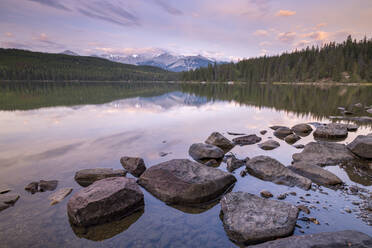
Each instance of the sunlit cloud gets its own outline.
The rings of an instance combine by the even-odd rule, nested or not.
[[[259,46],[264,47],[265,46],[269,46],[273,43],[266,41],[262,41],[264,42],[260,42],[259,45]]]
[[[309,33],[303,35],[303,37],[308,38],[309,38],[319,41],[324,41],[329,37],[329,33],[327,32],[321,31],[318,31]]]
[[[279,10],[276,14],[276,16],[282,17],[286,17],[295,15],[296,13],[296,11],[284,10]]]
[[[260,29],[262,30],[256,30],[254,33],[255,36],[267,36],[269,34],[268,31],[264,30]]]
[[[5,36],[9,38],[13,37],[15,35],[13,33],[9,32],[5,32]]]
[[[278,40],[285,43],[291,43],[295,40],[296,36],[296,33],[294,32],[286,32],[282,33],[279,33],[277,37]]]

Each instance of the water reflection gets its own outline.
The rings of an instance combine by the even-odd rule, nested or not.
[[[74,225],[70,222],[71,227],[77,237],[86,239],[94,241],[102,241],[113,237],[129,229],[131,225],[135,223],[143,214],[145,210],[140,210],[120,220],[115,221],[99,225],[87,227],[79,227]]]

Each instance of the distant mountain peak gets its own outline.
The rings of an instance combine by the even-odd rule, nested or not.
[[[62,52],[59,54],[63,54],[73,56],[78,56],[80,55],[70,50],[66,50]]]

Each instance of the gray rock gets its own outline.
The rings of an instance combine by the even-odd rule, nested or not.
[[[230,172],[232,172],[237,169],[245,165],[246,161],[247,160],[242,160],[238,159],[234,156],[228,158],[226,163],[227,165],[227,170]]]
[[[307,214],[310,214],[310,210],[307,206],[303,205],[299,205],[297,206],[299,210]]]
[[[139,177],[146,169],[146,167],[143,159],[138,157],[131,157],[125,156],[120,159],[120,163],[121,163],[124,169],[125,169],[134,176],[137,177]]]
[[[292,157],[295,162],[301,161],[308,162],[314,165],[322,166],[333,165],[337,165],[344,162],[348,162],[354,160],[355,156],[350,152],[344,144],[340,144],[331,142],[326,142],[320,141],[318,142],[311,142],[306,145],[304,149],[301,153],[295,153]]]
[[[231,132],[227,132],[227,134],[234,136],[247,135],[245,133],[241,133]]]
[[[265,198],[269,198],[273,197],[273,194],[270,192],[266,190],[262,190],[260,193],[261,196]]]
[[[308,178],[312,180],[313,182],[324,185],[334,185],[341,184],[342,180],[334,174],[320,167],[321,166],[314,165],[309,162],[297,162],[288,167],[288,168],[298,174]]]
[[[44,180],[40,180],[39,183],[39,191],[42,192],[49,191],[53,191],[57,188],[58,184],[58,181],[56,180],[52,180],[48,181]]]
[[[261,130],[260,133],[261,135],[265,135],[267,132],[267,130]]]
[[[372,159],[372,136],[370,135],[365,136],[363,135],[359,135],[349,144],[347,146],[348,149],[360,157],[367,159]]]
[[[222,149],[225,152],[227,152],[231,150],[235,145],[228,139],[221,134],[217,132],[213,132],[207,139],[205,142],[207,144],[213,145],[218,147]]]
[[[0,197],[0,203],[9,204],[13,204],[18,201],[18,199],[21,197],[17,194],[10,193],[6,194],[1,194]]]
[[[274,131],[280,128],[289,128],[285,126],[281,126],[277,125],[275,126],[271,126],[270,129],[274,130]]]
[[[234,138],[232,141],[236,144],[242,146],[246,145],[250,145],[255,144],[261,141],[262,139],[263,138],[256,136],[258,135],[253,134],[251,135],[250,135]]]
[[[81,226],[87,226],[99,224],[115,220],[131,214],[136,211],[144,209],[144,197],[142,192],[134,179],[131,179],[123,177],[112,177],[97,181],[72,196],[69,200],[67,206],[67,210],[70,220],[74,225]]]
[[[97,168],[93,169],[86,169],[80,170],[75,173],[75,181],[80,185],[84,187],[88,186],[95,182],[96,181],[107,178],[112,177],[118,177],[125,176],[126,172],[123,170],[114,170],[111,168]]]
[[[277,129],[274,132],[274,136],[275,136],[282,139],[283,138],[284,138],[293,133],[291,129],[287,127],[281,127]]]
[[[344,124],[349,132],[353,132],[358,130],[359,126],[355,124]]]
[[[0,213],[3,209],[4,210],[10,207],[10,205],[8,204],[2,203],[4,202],[0,202]]]
[[[293,146],[297,149],[301,149],[305,148],[305,145],[301,144],[297,144],[299,145],[295,145]]]
[[[297,207],[285,202],[274,200],[264,199],[249,193],[241,192],[232,192],[234,193],[229,193],[222,197],[221,202],[222,219],[225,230],[230,239],[239,244],[244,244],[246,245],[261,242],[291,235],[294,229],[299,211]]]
[[[142,174],[138,181],[139,184],[152,194],[161,200],[169,204],[186,205],[204,203],[216,199],[228,189],[236,182],[236,178],[232,174],[213,168],[208,167],[186,159],[176,159],[161,163],[150,168]]]
[[[335,232],[329,232],[314,234],[297,236],[293,236],[272,241],[267,242],[260,245],[248,246],[254,248],[300,248],[298,247],[305,248],[368,248],[372,247],[372,238],[366,234],[356,231],[348,230],[343,231]]]
[[[309,133],[313,131],[312,127],[310,125],[306,124],[298,124],[296,125],[291,128],[294,131],[292,132],[299,133]]]
[[[279,195],[278,195],[277,199],[282,200],[286,199],[287,195],[288,194],[284,193]]]
[[[331,123],[324,126],[321,126],[317,127],[313,134],[316,138],[335,139],[346,138],[348,134],[348,131],[344,124],[335,123]]]
[[[10,192],[11,190],[11,188],[4,185],[1,185],[0,188],[0,194],[4,194]]]
[[[25,190],[31,192],[33,194],[37,192],[38,192],[39,182],[32,182],[28,184],[25,188]]]
[[[190,146],[189,150],[189,154],[193,159],[199,161],[197,160],[216,159],[222,159],[224,156],[225,152],[220,148],[216,146],[207,144],[199,143],[195,143]]]
[[[246,165],[248,173],[261,179],[266,181],[270,181],[279,184],[286,185],[291,187],[296,186],[303,188],[307,190],[311,187],[311,180],[304,177],[293,172],[278,161],[272,158],[265,156],[258,156],[249,160]]]
[[[275,149],[280,146],[280,143],[274,140],[268,140],[260,144],[258,144],[259,147],[264,150],[271,150]]]
[[[48,197],[51,202],[51,205],[54,205],[60,202],[71,193],[73,189],[71,188],[62,188]]]
[[[289,144],[293,144],[297,142],[297,141],[301,139],[301,137],[295,134],[291,134],[287,136],[286,136],[284,140]]]

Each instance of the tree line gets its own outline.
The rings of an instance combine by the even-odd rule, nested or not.
[[[331,42],[321,47],[315,46],[310,47],[290,53],[286,52],[280,55],[274,56],[266,56],[255,58],[245,59],[237,63],[231,63],[218,65],[216,64],[190,71],[182,73],[182,80],[187,81],[219,81],[223,82],[230,81],[240,81],[252,83],[259,82],[304,82],[309,81],[314,82],[319,81],[350,82],[372,82],[372,39],[365,38],[359,41],[353,40],[350,35],[344,42],[340,43]]]

